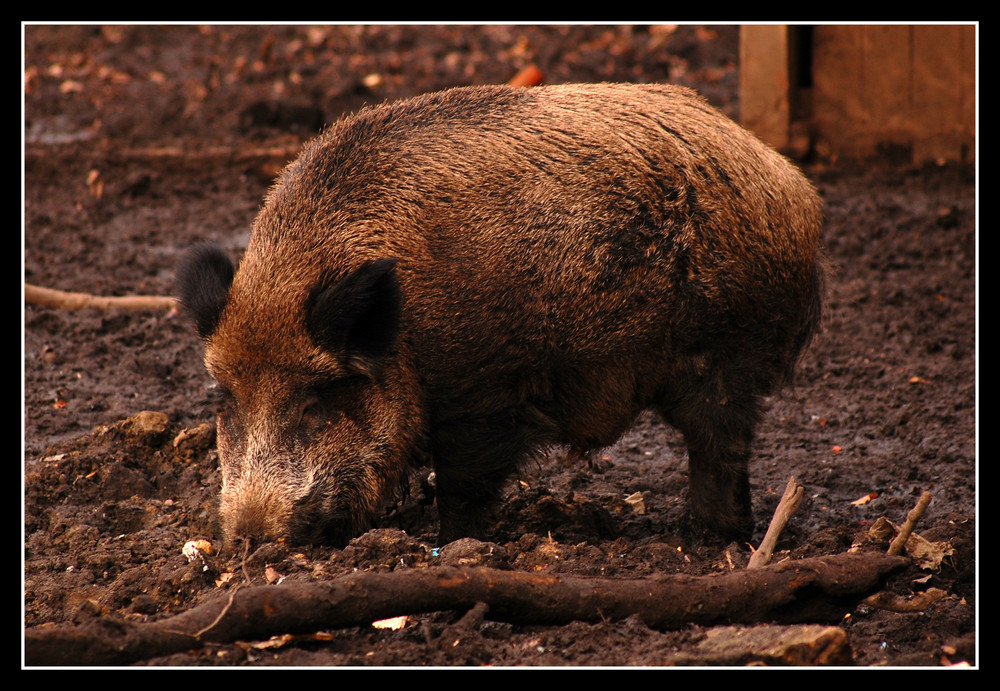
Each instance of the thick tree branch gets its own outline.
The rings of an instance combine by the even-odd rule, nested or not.
[[[228,594],[171,618],[143,624],[103,619],[82,627],[34,628],[25,633],[25,660],[28,665],[98,665],[121,664],[196,648],[206,643],[265,638],[279,633],[298,633],[365,624],[391,616],[445,610],[464,611],[478,606],[488,618],[516,623],[553,625],[576,620],[588,621],[615,620],[638,614],[649,627],[671,629],[694,623],[704,625],[774,621],[786,623],[837,619],[863,598],[876,590],[889,573],[909,562],[908,558],[868,553],[806,559],[712,576],[670,576],[636,579],[602,579],[472,568],[439,567],[384,573],[357,573],[332,582],[300,583],[251,587]]]

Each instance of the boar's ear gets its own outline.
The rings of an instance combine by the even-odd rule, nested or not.
[[[383,356],[393,345],[398,334],[401,308],[401,292],[394,268],[399,260],[395,258],[386,258],[367,262],[343,277],[326,276],[317,283],[308,299],[306,311],[306,327],[316,342],[329,351],[344,355],[347,363],[361,373],[371,376],[378,370]]]
[[[197,331],[200,337],[206,338],[214,332],[227,299],[228,293],[234,274],[234,268],[232,262],[222,250],[212,245],[205,244],[196,247],[187,253],[179,265],[176,274],[176,283],[182,305],[194,318]]]

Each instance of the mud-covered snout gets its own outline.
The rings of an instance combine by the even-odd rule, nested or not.
[[[369,527],[372,519],[362,507],[340,495],[327,482],[290,477],[263,477],[259,475],[242,479],[223,487],[220,498],[219,517],[225,539],[228,544],[249,539],[253,543],[280,541],[292,545],[321,544],[341,548],[352,538]]]
[[[356,408],[352,399],[365,397],[367,386],[359,382],[351,395],[342,390],[325,399],[301,391],[309,387],[295,387],[289,402],[272,390],[270,397],[279,399],[279,405],[245,405],[219,413],[218,446],[223,478],[219,509],[220,522],[226,540],[285,541],[291,544],[327,544],[339,547],[368,527],[394,495],[390,483],[399,481],[392,459],[386,458],[385,450],[392,447],[378,444],[370,434],[380,435],[375,422]],[[253,415],[245,409],[256,408]]]
[[[372,462],[345,450],[340,437],[349,425],[333,418],[318,431],[301,429],[301,425],[290,425],[273,429],[240,430],[243,435],[236,435],[232,423],[219,422],[219,453],[223,476],[219,508],[220,523],[227,543],[242,538],[254,541],[283,541],[293,545],[324,544],[340,547],[368,526],[387,493],[380,478],[363,467]],[[343,461],[349,452],[350,461]]]

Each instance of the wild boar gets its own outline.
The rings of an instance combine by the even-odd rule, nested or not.
[[[747,462],[764,399],[787,381],[821,319],[821,200],[798,168],[687,89],[665,85],[579,84],[524,88],[496,86],[458,88],[363,109],[330,125],[282,172],[266,196],[238,270],[222,251],[207,245],[193,250],[178,269],[179,293],[205,345],[205,365],[225,397],[217,423],[222,477],[220,520],[226,536],[338,544],[367,529],[400,494],[412,466],[429,460],[434,466],[441,544],[463,536],[485,537],[490,506],[519,464],[541,450],[561,446],[577,457],[616,442],[643,409],[653,409],[683,434],[689,453],[689,513],[694,523],[725,537],[747,538],[753,530]]]

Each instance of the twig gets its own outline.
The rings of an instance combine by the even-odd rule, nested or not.
[[[747,569],[759,568],[767,564],[770,560],[779,536],[787,523],[799,506],[804,490],[802,486],[798,485],[796,480],[793,476],[787,484],[783,495],[776,509],[766,533],[759,547],[751,556],[748,563]]]
[[[243,584],[237,584],[232,590],[228,601],[216,617],[204,627],[200,630],[194,633],[193,636],[195,639],[199,639],[218,624],[231,608],[237,593]]]
[[[925,591],[919,592],[910,597],[905,597],[891,592],[883,591],[874,594],[863,600],[862,604],[875,608],[895,612],[908,612],[921,611],[947,596],[947,591],[932,587]]]
[[[179,304],[175,298],[167,296],[120,296],[104,297],[83,293],[63,291],[25,284],[24,289],[25,302],[45,307],[57,309],[75,310],[88,308],[105,309],[147,310],[174,309]]]
[[[898,534],[891,543],[888,550],[888,555],[901,555],[905,549],[905,545],[911,534],[917,522],[922,516],[932,498],[930,492],[924,492],[913,509],[909,512],[903,525],[901,526]]]
[[[489,609],[488,604],[479,601],[471,609],[462,616],[460,620],[449,626],[442,632],[437,641],[438,647],[445,650],[458,646],[464,638],[477,629],[485,618]]]

